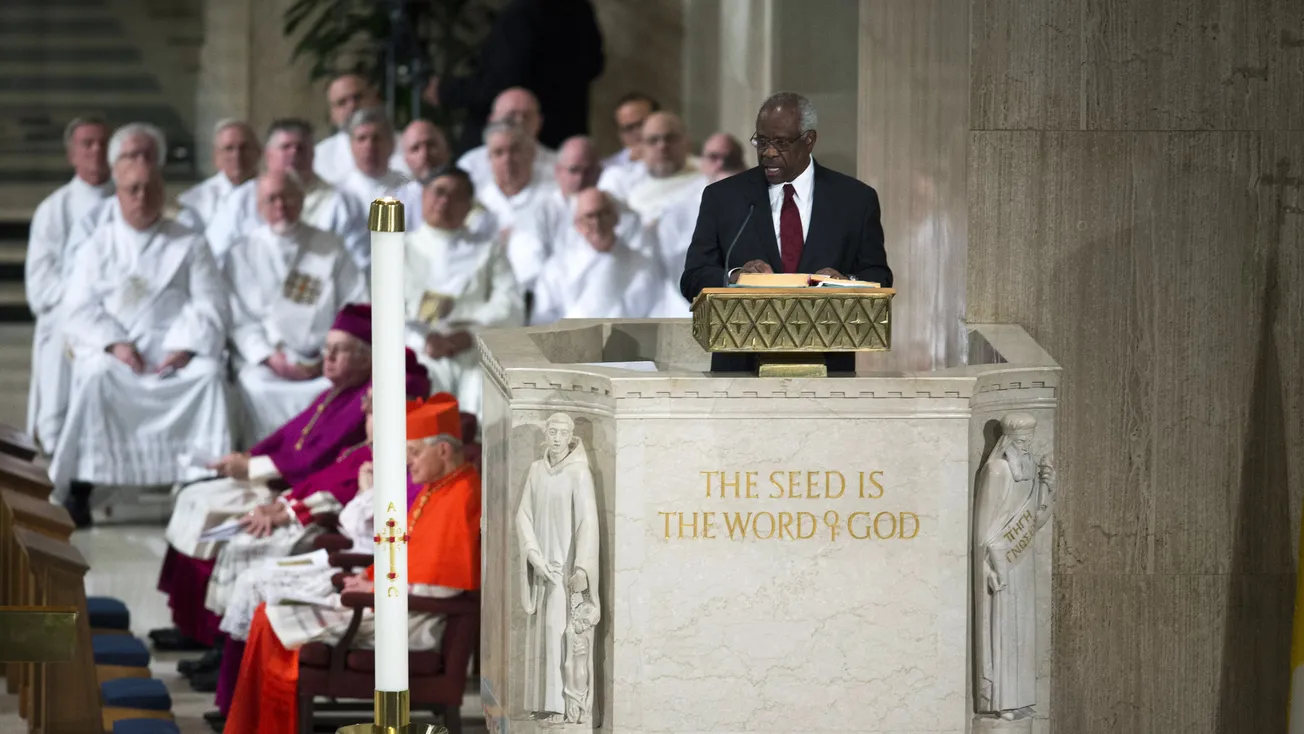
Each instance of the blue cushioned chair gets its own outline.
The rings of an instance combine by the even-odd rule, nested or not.
[[[130,614],[126,605],[121,600],[111,597],[93,596],[87,598],[87,610],[89,625],[92,629],[113,630],[120,630],[125,631],[130,629]]]
[[[111,734],[180,734],[179,729],[173,721],[162,719],[125,719],[114,722]]]
[[[129,667],[148,667],[150,660],[150,653],[148,647],[139,639],[125,635],[93,635],[92,640],[94,662],[98,665],[111,665]]]
[[[150,678],[123,678],[101,683],[101,693],[104,706],[159,711],[170,711],[173,702],[162,681]]]

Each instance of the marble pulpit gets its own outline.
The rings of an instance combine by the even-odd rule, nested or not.
[[[714,375],[686,320],[616,322],[564,321],[551,326],[486,332],[479,341],[484,372],[484,553],[481,688],[490,733],[611,732],[622,734],[756,732],[946,734],[1049,731],[1052,513],[1056,489],[1053,450],[1059,366],[1017,325],[971,325],[968,366],[925,373],[862,373],[853,377],[795,378]]]

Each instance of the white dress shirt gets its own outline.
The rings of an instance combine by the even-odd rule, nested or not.
[[[794,179],[791,183],[795,190],[794,200],[797,206],[801,221],[804,246],[809,230],[813,199],[814,167],[814,161],[812,157],[805,170]],[[772,220],[776,238],[781,250],[783,245],[780,233],[781,215],[784,199],[784,183],[769,185],[768,191],[772,212]]]

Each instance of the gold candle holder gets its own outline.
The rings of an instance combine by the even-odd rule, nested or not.
[[[351,725],[337,730],[337,734],[448,734],[448,729],[427,724],[412,723],[410,719],[410,691],[393,692],[376,691],[374,700],[375,714],[375,723]]]

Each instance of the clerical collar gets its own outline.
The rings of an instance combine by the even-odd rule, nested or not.
[[[88,193],[96,193],[106,195],[113,191],[113,184],[111,179],[107,179],[104,183],[98,185],[94,185],[86,181],[79,176],[74,176],[71,182],[72,186],[80,191]]]

